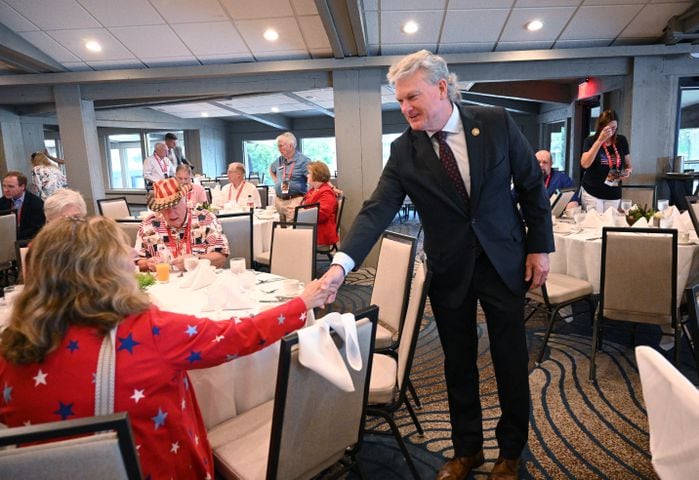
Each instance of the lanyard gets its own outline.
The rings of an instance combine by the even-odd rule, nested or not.
[[[549,173],[546,177],[545,182],[545,186],[547,189],[549,185],[551,180],[552,174],[553,173]]]
[[[283,181],[285,179],[286,182],[290,182],[293,172],[295,164],[295,160],[289,163],[291,166],[288,177],[286,177],[286,163],[283,163],[282,168],[283,168],[282,177]]]
[[[244,179],[237,192],[235,200],[237,204],[240,196],[243,190],[243,188],[246,182]],[[231,182],[228,197],[229,202],[231,199],[234,188],[233,184]]]
[[[191,212],[188,210],[187,215],[188,217],[183,239],[180,241],[175,242],[175,237],[179,237],[179,231],[173,236],[173,229],[169,226],[168,238],[169,236],[169,243],[170,249],[174,256],[174,258],[181,256],[182,244],[184,243],[185,254],[189,254],[192,252],[191,247]]]
[[[619,153],[615,143],[610,144],[612,145],[614,152],[616,156],[616,169],[620,171],[621,161],[621,157]],[[608,166],[611,168],[613,165],[613,161],[608,150],[607,146],[603,143],[603,147],[608,160]]]
[[[169,161],[166,156],[161,163],[160,158],[156,155],[154,155],[155,158],[162,170],[163,174],[167,173],[169,169]]]

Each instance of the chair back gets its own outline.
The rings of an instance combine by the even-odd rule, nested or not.
[[[142,222],[139,220],[131,220],[117,219],[116,222],[119,227],[126,233],[128,237],[130,242],[130,246],[136,247],[137,238],[137,234]]]
[[[675,324],[677,296],[677,229],[654,229],[604,227],[602,235],[602,256],[600,281],[600,310],[604,318],[654,324]]]
[[[21,282],[24,283],[26,282],[26,257],[29,250],[28,245],[31,242],[28,240],[19,240],[15,242],[15,256],[17,263],[18,269],[20,273],[21,277]]]
[[[15,260],[15,243],[17,236],[17,225],[15,213],[7,213],[9,214],[0,215],[0,266],[11,261]]]
[[[380,320],[390,327],[393,332],[400,332],[407,308],[410,290],[417,238],[389,231],[383,233],[376,272],[370,303],[379,306]]]
[[[212,189],[219,185],[220,188],[220,184],[215,180],[203,180],[200,182],[202,187],[206,189]]]
[[[699,237],[699,196],[687,196],[685,197],[688,207],[688,212],[690,216],[692,223],[697,234]]]
[[[131,216],[126,197],[113,197],[115,198],[101,199],[97,199],[97,204],[100,215],[113,219],[123,219]]]
[[[256,186],[261,184],[264,183],[264,173],[260,176],[261,175],[257,172],[251,171],[249,175],[248,174],[248,179],[252,184]]]
[[[215,178],[216,182],[218,182],[221,187],[221,188],[228,184],[230,182],[227,175],[220,175],[222,176],[218,176]]]
[[[117,414],[41,424],[0,430],[0,447],[40,441],[52,441],[47,443],[19,448],[0,450],[0,470],[3,478],[57,480],[64,480],[76,478],[98,478],[102,480],[141,480],[141,476],[139,462],[127,414],[122,412]],[[65,437],[85,434],[97,434],[64,440]]]
[[[316,202],[316,203],[307,204],[299,205],[295,207],[294,216],[294,223],[302,223],[317,224],[318,219],[318,215],[320,204]]]
[[[211,188],[207,187],[208,188],[204,188],[207,200],[207,202],[210,206],[213,202],[212,197],[212,192]]]
[[[650,449],[653,467],[659,478],[672,479],[695,478],[699,469],[699,457],[695,454],[699,449],[699,437],[695,434],[699,429],[699,390],[679,371],[658,352],[649,346],[638,346],[635,350],[643,396],[648,416]]]
[[[348,449],[360,444],[363,428],[364,412],[368,397],[378,309],[373,306],[357,315],[357,335],[363,366],[358,372],[347,365],[355,390],[351,392],[345,392],[321,376],[300,364],[298,358],[298,337],[295,332],[281,339],[281,344],[266,479],[271,480],[298,480],[310,478],[343,458]],[[333,337],[346,364],[345,344],[333,332]]]
[[[403,325],[398,348],[398,360],[397,383],[399,389],[404,389],[407,385],[416,347],[430,283],[431,279],[431,273],[428,269],[427,260],[423,258],[421,262],[416,262],[415,273],[412,282],[407,311]]]
[[[687,327],[690,339],[693,346],[693,351],[697,368],[699,371],[699,283],[685,290],[685,299],[688,310],[688,316]]]
[[[273,222],[270,258],[270,272],[277,275],[298,280],[307,284],[315,277],[316,224]]]
[[[261,208],[266,208],[269,204],[269,187],[266,185],[258,185],[256,186],[261,202]]]
[[[655,185],[622,185],[621,190],[622,195],[621,198],[625,200],[627,199],[632,201],[632,203],[641,207],[655,208],[656,190]]]
[[[343,208],[345,203],[346,197],[343,195],[338,198],[338,207],[336,215],[336,224],[337,230],[338,236],[340,232],[341,218],[342,220]]]
[[[246,268],[252,268],[253,254],[253,212],[244,212],[224,215],[219,215],[218,219],[221,224],[224,233],[228,241],[230,258],[239,257],[245,258],[246,262]]]

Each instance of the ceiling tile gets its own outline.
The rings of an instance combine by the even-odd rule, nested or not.
[[[213,64],[236,63],[249,62],[254,61],[253,56],[249,53],[242,53],[219,55],[197,55],[197,57],[202,64]]]
[[[624,30],[621,34],[621,37],[649,37],[656,38],[661,36],[669,18],[682,13],[693,3],[690,2],[673,3],[646,5],[641,11]]]
[[[438,51],[439,54],[460,53],[476,53],[493,51],[495,47],[495,42],[488,43],[460,43],[440,44]]]
[[[108,30],[100,28],[101,29],[87,29],[65,30],[47,31],[47,33],[62,45],[83,60],[118,60],[133,59],[134,55],[125,48]],[[85,43],[89,40],[93,40],[98,42],[102,47],[101,52],[95,52],[85,49]]]
[[[513,10],[508,20],[500,40],[508,42],[520,41],[525,42],[551,40],[555,40],[559,35],[574,13],[576,9],[571,7],[562,7],[558,8],[532,8],[522,9],[518,8]],[[535,32],[531,32],[526,29],[527,22],[537,19],[543,22],[544,26],[541,30]]]
[[[446,17],[445,25],[441,40],[441,44],[452,43],[484,43],[497,41],[507,18],[509,10],[501,9],[489,9],[487,10],[466,10],[450,12]]]
[[[365,12],[365,26],[367,41],[367,43],[372,44],[377,44],[380,42],[379,35],[379,14],[375,11],[370,12]]]
[[[185,44],[195,55],[214,55],[249,52],[247,47],[231,22],[215,22],[193,23],[170,25]]]
[[[287,18],[276,18],[265,20],[245,20],[235,22],[236,27],[251,50],[256,56],[265,52],[277,52],[287,50],[301,50],[306,51],[306,46],[296,21],[294,18],[285,17]],[[269,28],[274,28],[279,34],[279,39],[274,42],[269,42],[263,38],[263,32]]]
[[[75,55],[44,32],[38,31],[32,32],[21,32],[20,35],[39,49],[60,63],[71,62],[79,62],[81,58]]]
[[[473,9],[499,9],[504,8],[508,9],[512,7],[514,0],[450,0],[448,9],[451,13],[452,10]],[[520,2],[523,0],[518,0],[518,6]]]
[[[87,11],[74,0],[52,0],[49,5],[46,0],[4,0],[11,6],[29,20],[43,30],[58,29],[70,29],[99,27],[100,25]]]
[[[642,7],[639,5],[619,5],[615,6],[599,6],[583,7],[579,9],[560,37],[561,40],[613,38],[619,35],[631,18],[635,16]]]
[[[410,44],[427,43],[437,43],[439,34],[444,16],[444,11],[401,12],[394,11],[392,12],[382,12],[380,20],[381,24],[381,44],[397,44],[406,43]],[[418,32],[412,35],[406,34],[401,31],[403,24],[410,20],[414,21],[418,24],[419,28]]]
[[[219,0],[229,14],[234,20],[251,19],[268,19],[273,11],[274,17],[278,17],[293,16],[294,13],[291,7],[289,0]]]
[[[0,15],[1,23],[10,29],[16,32],[29,31],[35,31],[40,29],[28,20],[14,9],[8,5],[3,1],[0,0]]]
[[[142,58],[142,61],[149,67],[176,66],[196,66],[200,64],[195,57],[191,56],[178,56],[176,57],[164,57],[146,58]]]
[[[163,18],[147,0],[122,0],[116,1],[94,0],[78,0],[94,17],[106,27],[119,26],[147,25],[164,24],[165,22]]]
[[[518,0],[515,8],[542,7],[557,7],[572,6],[576,7],[580,5],[581,0]],[[628,1],[623,3],[629,3]]]
[[[418,10],[444,10],[446,4],[446,0],[432,0],[427,2],[423,0],[381,0],[381,13],[389,11],[403,11],[407,13]]]
[[[309,50],[330,49],[330,43],[319,15],[315,15],[313,16],[298,16],[297,19],[307,46]]]
[[[329,100],[332,101],[334,100],[334,94],[333,89],[329,88],[325,88],[323,89],[316,89],[294,92],[297,95],[304,98],[314,102],[325,101]]]
[[[503,51],[526,50],[534,50],[547,49],[551,48],[553,44],[553,39],[548,41],[524,42],[498,42],[496,47],[496,51]]]
[[[610,38],[608,39],[596,39],[574,40],[560,40],[555,43],[554,48],[582,48],[601,47],[605,47],[609,45],[614,40]]]
[[[142,62],[135,60],[99,61],[87,61],[86,63],[91,67],[96,70],[103,70],[124,69],[141,68],[145,68],[145,66]]]
[[[170,23],[206,22],[230,20],[217,0],[150,0],[162,16]]]
[[[364,0],[363,3],[365,12],[370,11],[377,11],[378,9],[378,0]]]
[[[432,52],[436,51],[436,44],[386,44],[382,46],[382,55],[404,55],[408,54],[413,53],[420,50],[425,49]]]
[[[316,7],[314,0],[291,0],[293,10],[296,15],[318,15],[318,10]]]
[[[148,58],[152,60],[156,58],[186,56],[192,54],[177,36],[173,32],[169,26],[165,25],[156,25],[154,26],[114,27],[109,30],[129,49],[138,57],[142,59]]]

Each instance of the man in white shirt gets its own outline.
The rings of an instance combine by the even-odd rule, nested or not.
[[[241,163],[235,162],[228,165],[227,174],[230,183],[224,186],[222,189],[221,201],[225,204],[229,203],[243,207],[247,207],[250,195],[255,208],[261,208],[261,201],[259,193],[255,185],[245,180],[246,171],[245,166]]]
[[[175,176],[175,167],[168,157],[168,150],[166,144],[161,142],[155,143],[154,154],[145,159],[143,167],[144,177],[147,187],[151,184],[166,178]]]

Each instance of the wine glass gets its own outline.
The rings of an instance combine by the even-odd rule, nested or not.
[[[621,208],[627,215],[632,206],[632,200],[628,199],[622,199],[621,202]]]
[[[244,273],[246,268],[246,263],[245,258],[241,257],[235,257],[230,260],[230,270],[234,275],[238,275]]]
[[[250,291],[256,284],[256,278],[254,270],[244,270],[239,276],[240,286],[241,290],[246,293]]]

